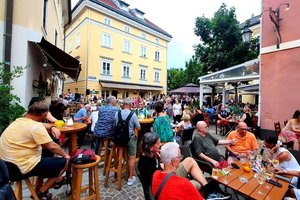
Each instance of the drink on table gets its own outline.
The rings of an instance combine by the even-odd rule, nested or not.
[[[278,167],[279,163],[279,160],[278,159],[274,159],[273,158],[272,163],[274,167]]]
[[[212,177],[216,179],[218,178],[218,170],[215,168],[213,168],[212,171]]]

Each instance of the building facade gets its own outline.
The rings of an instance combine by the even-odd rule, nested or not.
[[[63,52],[64,46],[64,26],[70,22],[71,18],[71,0],[65,0],[17,1],[3,0],[0,3],[0,59],[7,64],[8,69],[12,69],[15,66],[21,66],[26,67],[22,76],[13,80],[12,86],[14,87],[14,93],[20,97],[22,106],[26,108],[31,98],[40,94],[47,97],[57,97],[62,91],[64,76],[61,71],[65,71],[60,61],[55,58],[60,57],[67,61],[70,61],[75,68],[78,67],[79,62],[76,64],[69,55]]]
[[[105,98],[111,94],[119,98],[133,97],[140,96],[145,98],[149,98],[153,95],[162,94],[166,94],[167,86],[167,57],[168,43],[172,37],[166,32],[145,18],[143,12],[137,9],[131,9],[127,3],[119,0],[82,0],[73,8],[72,15],[72,23],[68,26],[66,36],[66,52],[80,60],[83,69],[76,83],[66,76],[64,91],[74,93],[77,89],[79,93],[86,94],[90,93]]]
[[[263,12],[262,17],[261,42],[261,109],[261,128],[265,133],[273,131],[274,133],[274,123],[279,121],[283,127],[283,121],[291,119],[294,112],[300,108],[299,99],[300,99],[299,86],[300,75],[299,71],[300,61],[300,27],[299,25],[300,15],[299,11],[300,7],[300,1],[294,0],[280,0],[276,1],[268,0],[263,0],[262,3]]]

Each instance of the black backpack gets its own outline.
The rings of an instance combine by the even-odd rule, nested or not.
[[[129,134],[129,122],[131,118],[134,113],[132,112],[130,112],[130,113],[126,119],[127,120],[123,120],[121,114],[121,110],[119,110],[118,113],[118,122],[117,124],[113,126],[112,132],[113,142],[114,142],[116,146],[126,146],[130,139]]]

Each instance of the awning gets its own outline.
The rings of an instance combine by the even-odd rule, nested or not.
[[[66,53],[49,42],[43,38],[42,38],[41,42],[35,44],[40,48],[42,53],[46,56],[47,60],[47,61],[55,70],[60,71],[66,74],[72,78],[73,80],[77,81],[79,75],[81,70],[81,65],[79,61]]]
[[[149,86],[143,85],[131,84],[121,83],[117,83],[107,82],[99,81],[102,87],[107,88],[116,88],[120,89],[137,90],[145,90],[158,91],[162,91],[162,86]]]

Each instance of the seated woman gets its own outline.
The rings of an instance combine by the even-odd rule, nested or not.
[[[159,137],[162,143],[163,142],[170,142],[174,140],[173,135],[173,133],[169,116],[163,110],[164,105],[160,102],[158,102],[155,107],[156,116],[155,120],[153,124],[153,130]]]
[[[252,119],[250,113],[251,110],[250,109],[248,106],[244,106],[243,110],[243,114],[240,120],[240,122],[245,122],[247,124],[248,128],[251,128],[253,126],[252,123]]]
[[[279,135],[279,140],[284,143],[293,142],[293,149],[299,151],[299,139],[298,139],[300,135],[300,111],[298,110],[296,110],[293,115],[292,119],[290,119],[286,125],[282,130],[282,131]]]
[[[191,118],[189,114],[185,114],[181,119],[182,121],[176,126],[179,128],[175,129],[176,134],[181,133],[183,130],[188,129],[193,127],[193,126],[190,120],[191,120]]]
[[[193,125],[196,126],[196,125],[198,121],[202,121],[204,120],[204,116],[200,108],[201,107],[197,107],[194,111],[192,118],[192,120],[191,120]]]
[[[147,133],[143,136],[141,146],[142,150],[142,154],[140,157],[137,167],[140,173],[142,181],[145,197],[146,200],[153,199],[151,194],[151,190],[152,176],[156,170],[162,170],[163,166],[160,162],[160,148],[161,144],[158,135],[154,133]],[[224,199],[229,199],[230,197],[229,195],[225,194],[217,187],[211,183],[207,182],[201,170],[195,160],[190,157],[186,157],[179,165],[179,167],[176,172],[176,176],[186,177],[190,173],[193,178],[191,181],[194,186],[199,190],[202,186],[207,198],[213,191],[218,191],[217,195],[225,197]]]

